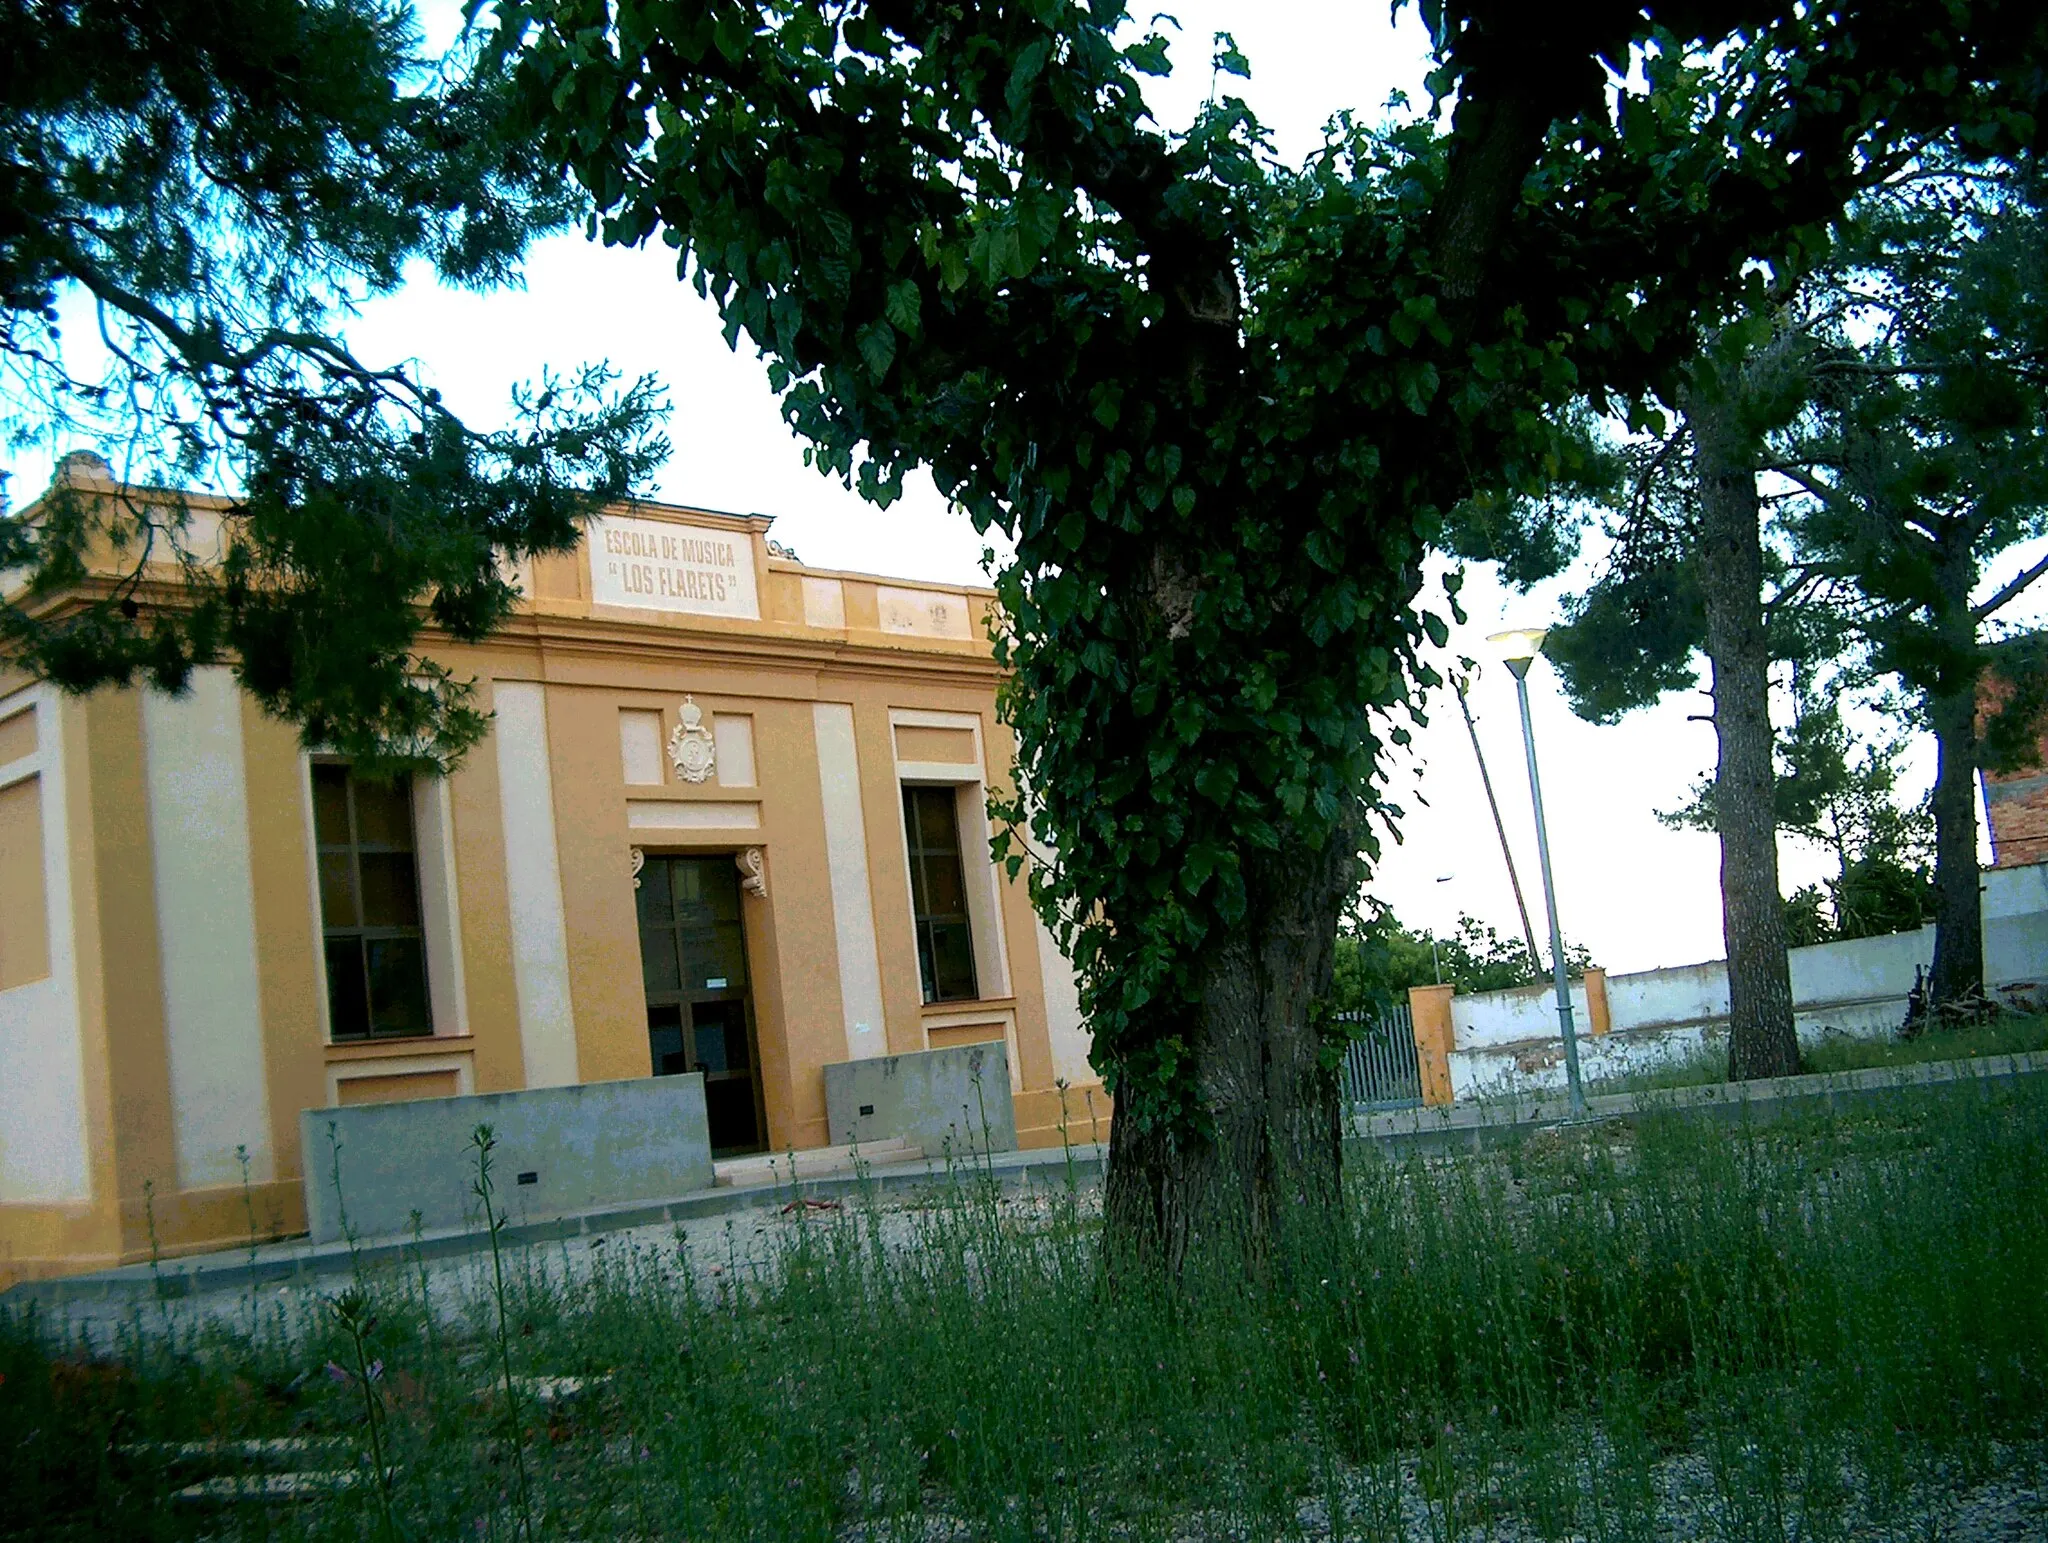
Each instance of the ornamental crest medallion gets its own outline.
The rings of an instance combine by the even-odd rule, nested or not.
[[[668,741],[669,756],[679,777],[687,783],[703,783],[712,776],[717,761],[712,731],[704,725],[702,710],[695,705],[691,697],[686,696],[680,708],[678,725]]]

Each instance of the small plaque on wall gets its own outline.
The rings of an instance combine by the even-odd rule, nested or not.
[[[965,594],[904,589],[885,585],[876,588],[880,627],[883,632],[942,639],[969,640],[973,637],[967,601]]]

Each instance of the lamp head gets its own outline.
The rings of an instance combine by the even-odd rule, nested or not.
[[[1542,628],[1513,629],[1490,635],[1487,641],[1498,647],[1509,670],[1518,678],[1523,678],[1536,657],[1540,654],[1548,629]]]

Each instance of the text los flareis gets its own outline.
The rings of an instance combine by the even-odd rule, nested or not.
[[[601,536],[608,567],[627,593],[663,599],[680,599],[724,604],[737,586],[724,570],[736,569],[738,558],[733,541],[631,529],[605,528]]]

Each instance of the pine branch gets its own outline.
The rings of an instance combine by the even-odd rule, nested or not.
[[[1973,621],[1983,621],[2021,594],[2048,571],[2048,557],[2044,557],[2003,586],[1982,604],[1972,608],[1971,614]]]

